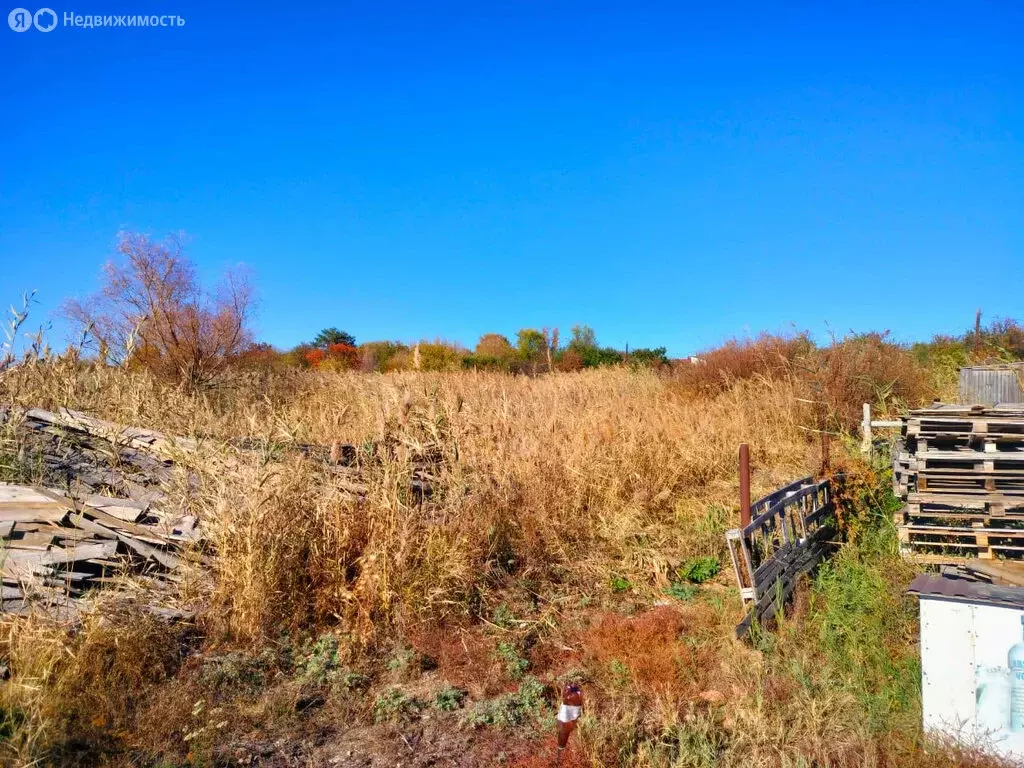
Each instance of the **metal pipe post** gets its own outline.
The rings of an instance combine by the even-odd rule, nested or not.
[[[750,475],[750,465],[749,446],[745,443],[740,445],[739,450],[740,501],[740,525],[741,529],[750,524],[751,520]]]

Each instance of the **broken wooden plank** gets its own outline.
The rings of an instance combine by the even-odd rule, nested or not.
[[[144,557],[153,559],[169,570],[177,568],[181,564],[181,560],[177,556],[153,546],[140,541],[134,537],[120,533],[117,533],[118,539],[131,549]]]
[[[111,540],[95,544],[77,545],[66,549],[52,548],[45,554],[41,561],[41,565],[54,565],[77,562],[97,558],[108,558],[117,554],[117,544]]]
[[[45,550],[52,544],[55,533],[58,529],[48,526],[45,530],[23,531],[19,528],[15,529],[11,537],[7,540],[6,545],[9,549],[40,549]]]

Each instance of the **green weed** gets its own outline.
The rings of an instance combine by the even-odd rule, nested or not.
[[[373,709],[374,720],[378,723],[395,721],[412,718],[418,714],[425,706],[424,702],[414,697],[410,696],[399,687],[391,687],[378,696],[374,702]]]
[[[493,623],[499,627],[506,629],[514,627],[517,622],[517,618],[505,603],[500,603],[494,610],[492,616]]]
[[[613,575],[610,580],[610,586],[613,592],[618,593],[622,593],[631,590],[632,586],[631,582],[626,578],[618,575]]]
[[[676,570],[677,575],[681,580],[697,584],[707,581],[719,573],[721,567],[718,558],[714,556],[705,556],[690,560]]]
[[[664,594],[668,596],[684,602],[688,602],[694,598],[698,591],[697,587],[691,584],[687,584],[677,581],[673,581],[668,588],[664,589]]]
[[[199,680],[202,685],[216,693],[223,693],[232,695],[257,693],[265,688],[276,664],[276,657],[272,650],[266,649],[255,657],[238,651],[208,657],[204,660],[199,673]]]
[[[467,723],[474,726],[492,725],[510,728],[519,726],[532,722],[543,725],[546,705],[544,697],[544,685],[533,676],[528,676],[520,684],[516,692],[478,703],[469,713],[466,718]]]
[[[434,706],[438,709],[444,711],[454,711],[460,708],[467,694],[465,690],[449,685],[447,685],[435,695]]]
[[[341,665],[339,643],[338,638],[333,635],[326,634],[320,636],[311,644],[307,645],[297,659],[296,666],[297,677],[302,681],[316,685],[322,685],[330,681],[339,672]]]
[[[503,641],[498,643],[495,653],[504,663],[506,671],[510,678],[514,680],[520,679],[529,667],[529,661],[521,656],[519,649],[514,643]]]

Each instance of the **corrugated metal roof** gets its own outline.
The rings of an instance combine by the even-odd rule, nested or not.
[[[1001,365],[966,367],[960,369],[959,388],[959,398],[961,403],[974,403],[990,405],[1002,403],[1024,403],[1024,364],[1005,364]]]
[[[996,586],[966,579],[949,578],[932,574],[919,574],[912,582],[906,591],[910,594],[914,594],[922,598],[928,598],[1015,608],[1024,610],[1024,587],[1016,587]]]

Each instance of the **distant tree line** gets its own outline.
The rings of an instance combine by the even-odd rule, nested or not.
[[[311,342],[303,343],[287,351],[278,351],[264,343],[251,344],[237,355],[237,362],[248,367],[295,367],[322,370],[354,370],[368,372],[385,372],[403,370],[439,371],[484,370],[528,374],[536,374],[554,371],[574,371],[602,366],[625,364],[640,367],[661,367],[669,364],[665,347],[621,351],[598,345],[593,329],[585,325],[576,325],[567,344],[560,343],[559,329],[521,328],[513,342],[503,335],[495,333],[483,334],[472,351],[456,343],[439,340],[405,343],[397,341],[374,341],[358,344],[351,334],[333,327],[322,330]]]
[[[104,365],[139,366],[193,388],[213,385],[231,368],[263,369],[292,368],[364,372],[485,370],[534,375],[554,371],[569,372],[614,365],[659,369],[671,366],[664,347],[619,350],[599,344],[594,330],[586,325],[575,325],[564,344],[557,328],[522,328],[513,340],[496,332],[482,335],[472,350],[440,339],[410,343],[395,341],[358,342],[353,335],[336,327],[324,328],[309,342],[284,351],[254,340],[251,325],[254,302],[251,286],[244,271],[229,270],[213,289],[202,286],[178,239],[157,242],[142,234],[122,233],[117,246],[117,257],[105,265],[101,290],[87,299],[66,301],[63,314],[81,327],[83,341],[75,355],[91,344],[97,361]],[[856,371],[877,390],[911,401],[927,389],[943,390],[962,365],[1024,360],[1024,326],[1014,320],[998,318],[984,325],[979,310],[972,328],[957,336],[936,336],[930,341],[905,346],[891,341],[886,333],[854,335],[819,348],[806,333],[790,337],[764,335],[756,339],[730,341],[686,360],[672,361],[672,370],[681,387],[702,391],[715,390],[750,376],[802,375],[813,369],[818,377],[852,380]],[[821,388],[835,390],[826,380]]]

